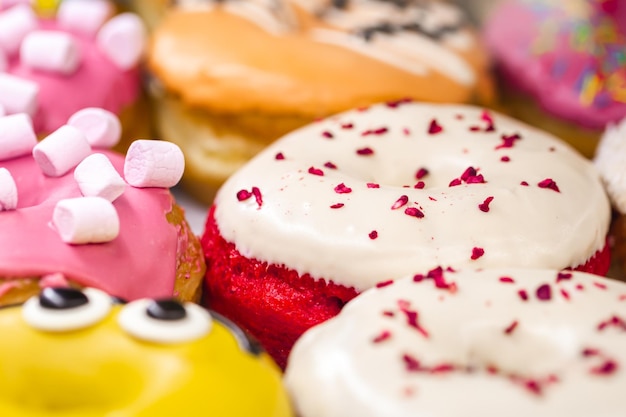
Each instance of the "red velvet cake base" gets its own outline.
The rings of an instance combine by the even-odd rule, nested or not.
[[[236,250],[235,245],[224,240],[220,234],[214,218],[215,207],[211,207],[207,221],[205,233],[201,240],[207,262],[205,301],[210,308],[232,320],[258,340],[281,368],[285,368],[288,355],[295,341],[309,328],[337,315],[345,303],[356,296],[358,292],[353,288],[348,288],[320,279],[314,279],[307,274],[300,276],[297,272],[282,265],[275,265],[244,257]],[[606,245],[584,264],[574,269],[581,271],[604,275],[608,272],[610,260],[609,249]]]

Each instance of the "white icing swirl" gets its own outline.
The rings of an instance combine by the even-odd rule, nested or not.
[[[543,417],[565,416],[577,417],[622,415],[626,403],[622,395],[626,380],[626,284],[582,273],[561,275],[552,270],[509,269],[444,274],[444,280],[455,283],[455,291],[437,288],[429,278],[416,283],[410,276],[382,288],[371,289],[347,304],[338,316],[308,331],[293,347],[284,379],[301,417],[343,417],[349,415],[364,417],[408,417],[412,416],[455,417],[479,412],[480,416]],[[503,283],[502,276],[514,281]]]
[[[347,112],[298,130],[277,141],[231,177],[217,193],[215,217],[220,233],[245,256],[289,267],[298,272],[364,290],[381,281],[439,265],[478,268],[504,266],[563,268],[582,264],[604,245],[609,223],[610,207],[598,175],[592,164],[556,138],[504,116],[493,114],[493,129],[489,132],[489,116],[481,109],[469,106],[410,103],[397,106],[378,105],[363,111]],[[468,167],[475,167],[487,183],[465,183],[459,178]],[[253,196],[239,202],[237,195],[242,189],[250,193],[258,187],[261,206]],[[429,173],[422,178],[424,189],[416,189],[416,171],[425,167]],[[501,137],[517,135],[522,139],[509,139],[513,147],[500,147],[508,142]],[[405,195],[408,203],[394,210],[392,206]],[[348,194],[334,191],[341,184],[352,190]],[[548,185],[551,179],[559,190],[539,187]],[[310,168],[323,171],[323,176],[308,173]],[[436,134],[429,134],[430,127],[443,129]],[[379,183],[381,188],[368,188],[367,183]],[[324,167],[327,162],[335,164],[337,169]],[[457,186],[448,186],[454,180],[463,182]],[[484,207],[489,196],[494,199]]]

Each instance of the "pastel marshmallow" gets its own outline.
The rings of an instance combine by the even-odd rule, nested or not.
[[[115,239],[119,234],[119,218],[116,210],[109,200],[99,197],[82,197],[60,200],[56,205],[53,212],[53,224],[64,242],[74,244],[100,243],[109,242]]]
[[[72,126],[64,125],[49,135],[36,145],[33,150],[33,157],[45,175],[53,177],[61,176],[65,174],[75,167],[85,158],[90,154],[91,148],[82,132],[78,129]]]
[[[35,133],[31,119],[27,114],[23,113],[0,117],[0,161],[10,159],[31,153],[37,142],[37,137]]]
[[[5,11],[0,14],[0,49],[3,49],[7,55],[14,55],[19,51],[20,45],[27,34],[38,27],[37,17],[31,7],[25,4],[19,4]]]
[[[79,49],[72,35],[57,31],[53,31],[38,30],[30,33],[26,36],[20,47],[20,58],[23,63],[33,69],[43,71],[57,73],[67,75],[73,74],[77,69],[81,61]]]
[[[132,13],[123,13],[116,16],[103,25],[97,35],[97,46],[122,70],[129,70],[137,65],[144,51],[146,40],[146,34],[144,26],[139,17]]]
[[[134,187],[158,187],[167,188],[172,187],[178,183],[182,177],[184,171],[185,163],[183,154],[180,148],[171,142],[151,140],[136,140],[131,144],[126,156],[124,168],[124,175],[127,182]]]
[[[22,113],[26,113],[32,116],[36,113],[38,106],[39,87],[37,83],[6,73],[0,73],[0,104],[4,107],[7,114]]]
[[[124,180],[115,169],[108,157],[103,154],[96,153],[87,157],[78,165],[74,171],[74,177],[78,184],[82,194],[85,196],[96,196],[104,198],[111,202],[118,198],[124,191],[127,185]]]
[[[72,115],[69,119],[67,124],[75,127],[83,132],[87,140],[92,147],[111,148],[119,143],[122,131],[122,126],[117,116],[113,113],[100,108],[86,108],[80,110]]]
[[[0,167],[0,211],[4,211],[13,210],[17,208],[18,198],[18,193],[16,184],[10,172],[5,168]]]
[[[95,36],[104,23],[111,15],[113,11],[109,0],[65,0],[60,3],[56,16],[58,24],[65,29],[91,36]]]

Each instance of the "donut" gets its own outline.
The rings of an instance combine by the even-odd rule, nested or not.
[[[115,114],[121,119],[123,130],[123,139],[118,149],[124,151],[132,140],[138,137],[149,137],[148,104],[141,91],[139,62],[144,47],[145,37],[143,25],[135,14],[125,13],[114,16],[115,6],[108,0],[69,0],[60,2],[57,13],[42,2],[35,8],[23,2],[4,9],[0,8],[0,104],[6,114],[26,112],[32,117],[39,137],[43,137],[63,125],[71,115],[84,108],[93,107],[102,108]]]
[[[233,175],[220,189],[208,217],[202,243],[207,261],[207,301],[212,308],[232,319],[257,338],[281,366],[293,342],[307,328],[337,314],[344,303],[362,291],[383,281],[440,265],[455,268],[522,267],[573,268],[605,274],[610,263],[606,239],[610,218],[610,206],[595,166],[557,138],[505,116],[472,106],[402,102],[392,102],[342,113],[296,131],[280,139]]]
[[[2,393],[0,400],[0,414],[9,417],[29,415],[46,416],[165,416],[184,415],[194,417],[213,415],[231,416],[288,417],[292,415],[277,367],[230,322],[192,303],[183,303],[170,299],[141,299],[125,305],[115,304],[107,294],[92,288],[81,290],[62,288],[47,288],[38,296],[32,298],[22,307],[10,307],[0,310],[0,327],[11,336],[10,343],[2,343],[0,366]]]
[[[11,115],[0,119],[0,192],[0,305],[19,303],[39,292],[41,286],[62,285],[97,288],[129,301],[144,297],[177,297],[183,300],[199,300],[205,268],[200,240],[192,233],[185,219],[184,212],[176,203],[165,183],[140,184],[141,169],[136,169],[137,162],[143,162],[146,167],[155,166],[154,162],[140,156],[134,149],[149,154],[156,145],[175,145],[158,141],[135,141],[126,156],[104,148],[91,148],[77,133],[79,129],[66,125],[38,143],[31,126],[32,145],[19,155],[7,158],[6,149],[17,149],[5,134],[20,124],[9,125],[6,120],[28,120],[27,115]],[[163,156],[159,166],[165,167],[178,156],[174,153],[160,152]],[[54,172],[48,165],[59,168],[63,163],[69,167],[66,173]],[[63,158],[75,157],[74,167]],[[90,204],[82,208],[75,206],[85,202]],[[72,137],[75,142],[64,142]]]
[[[224,2],[182,2],[167,12],[154,31],[148,50],[147,64],[152,76],[152,91],[155,98],[156,118],[160,136],[179,145],[187,157],[187,169],[182,184],[191,195],[206,203],[211,203],[216,190],[227,177],[268,144],[290,131],[323,117],[352,108],[407,97],[420,100],[442,102],[491,102],[493,95],[486,56],[474,32],[458,8],[442,2],[427,1],[387,2],[375,0],[327,1],[291,1],[279,0],[267,2],[229,0]]]
[[[565,2],[557,2],[545,0],[505,1],[492,12],[485,25],[484,36],[502,80],[503,103],[514,116],[551,132],[571,143],[588,157],[593,156],[598,140],[607,124],[618,121],[626,116],[626,72],[623,59],[623,52],[626,47],[626,4],[618,0],[577,0]]]
[[[455,416],[477,412],[486,416],[560,416],[619,415],[623,407],[620,395],[626,382],[622,367],[626,361],[626,340],[623,333],[626,328],[626,287],[624,283],[581,272],[563,272],[547,269],[527,269],[507,268],[477,271],[448,272],[439,268],[435,279],[426,275],[408,276],[381,287],[368,290],[349,303],[337,317],[311,329],[297,342],[289,358],[284,380],[301,417],[335,417],[348,415],[397,417],[422,415]],[[446,282],[450,286],[443,288],[438,282]]]

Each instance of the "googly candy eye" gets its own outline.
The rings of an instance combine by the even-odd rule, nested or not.
[[[90,288],[82,290],[71,288],[60,288],[50,287],[43,289],[39,296],[30,298],[23,306],[22,315],[27,324],[36,329],[51,332],[65,332],[85,328],[100,322],[110,312],[112,301],[108,294],[96,289]]]
[[[172,299],[162,299],[158,300],[142,299],[130,303],[124,307],[118,316],[118,322],[124,331],[136,338],[146,341],[166,344],[187,342],[199,339],[210,331],[212,323],[211,315],[206,310],[199,306],[191,303],[181,303]]]

